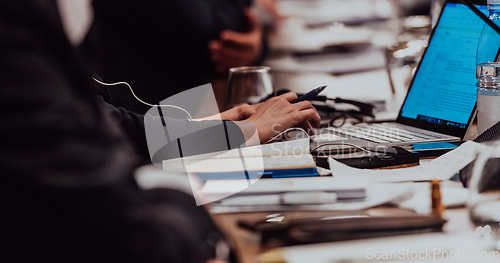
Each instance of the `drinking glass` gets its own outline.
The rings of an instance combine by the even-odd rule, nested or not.
[[[236,67],[230,69],[226,93],[225,110],[226,110],[243,103],[248,103],[252,104],[256,103],[274,93],[273,86],[269,67],[261,66],[247,66],[245,67]]]

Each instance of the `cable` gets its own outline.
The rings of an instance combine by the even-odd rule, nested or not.
[[[137,97],[132,88],[127,82],[106,83],[94,78],[93,78],[94,81],[100,84],[105,86],[109,86],[126,85],[130,90],[133,96],[140,102],[148,106],[153,107],[166,107],[175,108],[184,111],[188,116],[191,121],[192,119],[192,117],[189,112],[182,108],[174,105],[157,105],[148,103],[143,101],[139,98]]]
[[[267,141],[265,142],[268,143],[276,139],[284,134],[289,133],[287,132],[295,130],[299,130],[301,131],[305,133],[303,134],[307,134],[306,135],[309,140],[310,137],[308,133],[303,129],[298,127],[294,127],[296,128],[289,128],[275,136]]]
[[[360,146],[354,144],[342,142],[343,143],[337,143],[331,142],[333,143],[326,143],[318,146],[311,150],[311,152],[313,152],[320,148],[325,147],[323,146],[334,145],[344,145],[351,146],[358,149],[363,150],[363,151],[371,153],[376,152]]]

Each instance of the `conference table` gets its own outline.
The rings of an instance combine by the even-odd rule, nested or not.
[[[274,216],[280,215],[286,218],[301,218],[308,217],[317,218],[322,217],[345,216],[347,212],[333,211],[280,211],[278,212],[273,211],[259,212],[219,214],[213,215],[215,219],[230,238],[232,244],[236,249],[239,260],[243,263],[252,263],[257,262],[258,255],[273,248],[261,246],[261,238],[259,234],[249,231],[238,226],[238,222],[242,220],[251,221],[257,221]],[[443,214],[443,218],[447,221],[443,227],[443,232],[450,235],[457,234],[462,234],[470,236],[470,239],[474,239],[475,230],[477,226],[473,224],[469,217],[467,208],[458,208],[446,209]],[[380,206],[361,211],[347,213],[348,214],[366,214],[374,216],[406,216],[415,215],[414,211],[407,210],[388,206]],[[314,254],[310,254],[311,262],[314,262]],[[332,247],[342,242],[329,243]],[[413,234],[405,238],[410,239],[415,237]]]
[[[294,65],[290,57],[299,52],[307,53],[313,48],[321,47],[321,41],[344,44],[350,41],[365,43],[369,35],[373,41],[373,31],[369,32],[361,28],[346,32],[345,28],[333,26],[320,29],[304,26],[305,21],[292,16],[286,21],[281,23],[281,28],[271,32],[270,38],[271,54],[265,64],[271,67],[273,82],[275,90],[285,89],[300,93],[305,93],[318,86],[329,85],[322,94],[332,98],[338,97],[366,102],[381,101],[385,102],[385,110],[377,113],[376,120],[388,120],[395,119],[405,97],[415,66],[404,65],[398,62],[389,65],[384,61],[370,61],[359,59],[355,53],[352,57],[344,56],[340,67],[334,67],[320,60],[318,65],[308,61],[300,65]],[[279,216],[287,220],[295,218],[315,218],[341,216],[356,214],[375,216],[406,216],[417,215],[414,211],[400,208],[389,205],[382,205],[359,211],[268,211],[213,214],[214,218],[229,237],[239,259],[242,263],[267,262],[284,262],[282,258],[258,257],[262,253],[272,251],[279,251],[279,242],[273,245],[261,246],[261,235],[238,226],[238,221],[258,221]],[[474,239],[477,226],[471,222],[467,209],[463,207],[445,209],[442,217],[447,221],[443,228],[443,234],[448,235],[464,234],[469,241]],[[377,29],[377,45],[386,47],[391,38],[397,37],[390,28]],[[308,249],[300,249],[312,260],[308,262],[316,262],[314,245],[311,245],[311,255],[307,254]],[[333,242],[317,246],[335,247],[344,242]],[[331,39],[332,31],[345,38],[344,40],[337,38]],[[468,139],[472,139],[477,135],[473,128],[468,135]],[[374,53],[366,54],[376,59],[377,48]],[[361,70],[345,71],[345,68],[360,68]],[[322,70],[322,65],[331,66],[328,70]],[[405,236],[401,239],[411,239],[416,236]],[[386,55],[386,50],[382,50],[382,55]],[[337,262],[332,259],[325,262]],[[332,62],[339,58],[332,58]],[[294,247],[288,247],[288,251]]]

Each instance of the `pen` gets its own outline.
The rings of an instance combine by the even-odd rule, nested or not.
[[[296,103],[301,101],[310,100],[318,96],[327,86],[328,85],[324,85],[312,90],[309,92],[293,100],[292,103]]]

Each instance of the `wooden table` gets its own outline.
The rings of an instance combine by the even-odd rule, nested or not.
[[[272,214],[281,214],[286,218],[301,217],[326,217],[343,215],[347,212],[333,211],[301,211],[271,212],[236,213],[222,214],[212,215],[219,224],[223,230],[229,237],[233,246],[237,251],[240,262],[245,263],[255,263],[255,257],[270,248],[265,248],[260,245],[260,235],[241,228],[237,226],[238,221],[243,220],[249,220],[254,221],[261,220]],[[443,216],[447,221],[443,228],[444,233],[468,232],[473,233],[476,226],[470,221],[466,208],[458,208],[454,209],[448,209],[444,212]],[[391,216],[415,214],[411,211],[387,206],[382,206],[365,210],[356,212],[374,216],[393,215]]]

